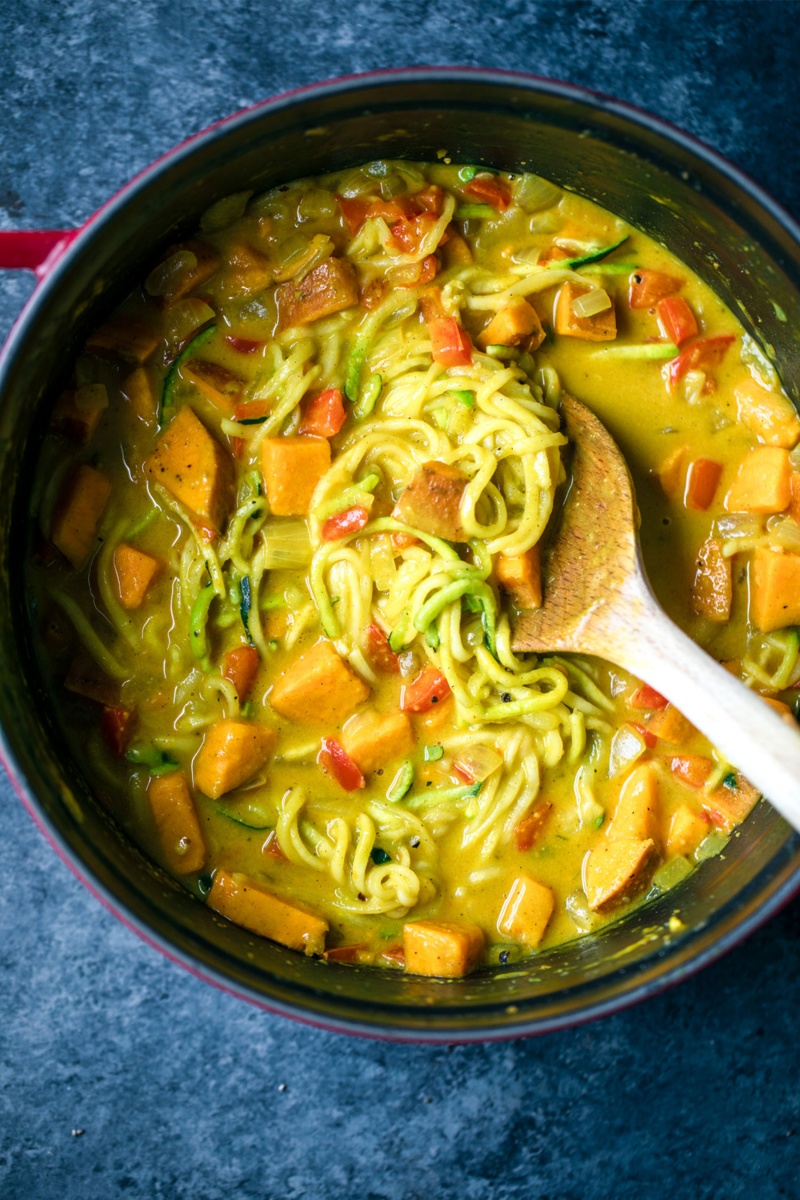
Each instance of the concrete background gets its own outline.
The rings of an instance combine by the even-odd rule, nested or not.
[[[497,1046],[429,1049],[346,1040],[265,1015],[204,985],[153,952],[118,924],[87,894],[43,842],[4,781],[0,786],[0,1196],[5,1200],[154,1200],[295,1200],[417,1200],[535,1197],[539,1200],[625,1200],[642,1195],[763,1200],[800,1193],[800,1067],[796,1015],[800,1007],[800,903],[796,902],[726,959],[659,999],[579,1030]],[[797,76],[800,11],[794,0],[649,3],[455,0],[445,5],[413,1],[207,0],[189,5],[182,0],[0,0],[0,227],[72,226],[87,216],[137,169],[206,123],[278,91],[326,77],[384,66],[428,63],[489,65],[550,75],[621,96],[690,130],[736,161],[800,217]],[[4,334],[31,287],[27,277],[0,274],[0,333]]]

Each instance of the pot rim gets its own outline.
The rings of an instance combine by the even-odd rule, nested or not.
[[[38,270],[39,281],[14,323],[0,355],[0,397],[8,365],[24,345],[27,325],[100,226],[110,220],[161,172],[224,133],[240,128],[267,111],[279,111],[304,100],[406,82],[452,82],[461,79],[502,87],[522,87],[534,94],[566,99],[616,116],[689,152],[742,191],[800,245],[800,225],[788,211],[745,172],[700,139],[648,111],[595,90],[523,72],[467,66],[410,66],[346,75],[284,91],[216,121],[167,150],[135,174],[75,230],[66,231]],[[689,962],[676,961],[655,978],[635,982],[635,971],[624,968],[615,978],[625,980],[625,989],[609,998],[591,1001],[580,1009],[543,1018],[520,1013],[520,1022],[497,1029],[417,1029],[405,1033],[390,1024],[371,1023],[348,1017],[315,1017],[299,1004],[265,1000],[261,994],[228,978],[220,969],[203,964],[152,929],[85,867],[55,824],[44,811],[18,763],[4,730],[0,728],[0,760],[22,804],[61,860],[104,907],[145,942],[200,979],[263,1010],[323,1030],[400,1043],[446,1044],[503,1041],[567,1029],[624,1009],[669,988],[723,956],[773,916],[800,891],[800,844],[794,849],[795,864],[789,876],[756,909],[737,916],[734,924],[711,944],[694,951]],[[691,952],[688,938],[679,944]]]

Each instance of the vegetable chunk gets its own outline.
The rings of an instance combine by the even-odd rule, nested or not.
[[[161,485],[186,507],[197,521],[219,535],[234,501],[234,470],[230,457],[207,429],[189,406],[182,407],[160,438],[155,450],[146,461],[145,468],[150,478]]]
[[[240,721],[222,720],[211,726],[196,757],[194,765],[194,777],[197,788],[213,800],[240,786],[253,776],[266,763],[277,740],[277,732],[269,727]]]
[[[446,540],[457,542],[467,540],[461,523],[460,508],[469,477],[457,468],[441,462],[432,461],[424,464],[412,478],[396,504],[392,515],[399,521]]]
[[[182,772],[152,778],[148,786],[147,795],[163,853],[169,869],[177,874],[190,874],[201,870],[206,860],[206,850],[188,780]]]
[[[386,714],[379,714],[372,710],[368,710],[351,718],[343,730],[342,744],[346,752],[365,775],[395,759],[410,754],[414,748],[415,738],[411,722],[404,712],[398,711]]]
[[[105,474],[86,464],[81,464],[67,481],[61,493],[52,525],[51,538],[53,543],[76,569],[81,567],[88,557],[96,537],[98,524],[110,496],[112,488],[111,481]]]
[[[483,349],[491,345],[517,346],[529,341],[529,350],[535,350],[544,340],[545,334],[537,312],[524,297],[516,297],[507,305],[498,311],[476,340],[479,347]]]
[[[628,837],[621,837],[613,840],[606,839],[588,853],[584,861],[583,874],[584,890],[591,910],[602,912],[631,898],[642,885],[655,850],[653,840]]]
[[[651,763],[643,763],[635,768],[626,779],[621,789],[613,820],[607,832],[608,839],[617,840],[627,838],[643,841],[649,839],[656,842],[659,822],[659,805],[658,782],[654,767]]]
[[[496,570],[498,581],[509,596],[515,607],[522,610],[541,608],[542,599],[541,557],[538,543],[522,555],[512,556],[498,555]]]
[[[265,485],[271,513],[281,516],[303,516],[308,513],[313,494],[320,480],[330,467],[331,455],[330,444],[326,438],[305,435],[294,437],[265,438],[262,448],[262,462]]]
[[[163,563],[157,558],[126,543],[120,542],[114,552],[114,565],[120,602],[126,609],[133,610],[141,606],[150,587],[163,569]]]
[[[357,708],[370,694],[369,686],[340,658],[331,642],[323,639],[296,660],[277,680],[270,695],[270,702],[275,711],[295,722],[312,722],[316,725],[337,726]]]
[[[681,804],[673,813],[665,840],[665,849],[668,856],[691,854],[706,835],[709,828],[708,821],[687,804]]]
[[[614,340],[617,335],[615,309],[612,307],[588,317],[578,317],[572,310],[572,302],[578,297],[585,294],[591,289],[578,287],[571,283],[564,283],[557,294],[554,317],[554,324],[557,334],[593,341],[603,341]]]
[[[792,449],[800,438],[800,419],[790,401],[782,394],[762,388],[754,380],[748,380],[737,385],[734,390],[738,420],[748,428],[766,445]]]
[[[760,631],[766,633],[791,625],[800,623],[800,554],[780,552],[765,546],[759,546],[755,549],[750,569],[750,618]]]
[[[775,446],[759,446],[748,454],[741,462],[737,474],[725,500],[725,506],[728,512],[750,512],[766,514],[775,514],[785,511],[791,500],[791,464],[788,450]]]
[[[321,263],[298,283],[290,281],[277,288],[276,297],[280,314],[280,328],[285,329],[293,326],[308,324],[320,318],[346,309],[358,304],[358,289],[355,268],[348,260],[331,256]]]
[[[691,592],[692,607],[695,612],[717,622],[724,622],[729,619],[732,601],[732,566],[731,559],[725,557],[722,551],[722,542],[715,538],[708,538],[699,549],[696,560],[697,569]]]
[[[459,977],[465,975],[476,966],[483,952],[485,941],[482,931],[473,924],[424,921],[405,924],[403,928],[406,972],[412,974],[445,977]]]
[[[497,927],[500,934],[532,947],[538,947],[543,937],[555,906],[555,898],[552,890],[524,873],[515,879],[504,902],[497,921]]]
[[[247,877],[239,873],[229,874],[218,868],[207,901],[209,906],[226,918],[260,936],[268,938],[292,949],[302,951],[308,956],[323,954],[329,924],[320,917],[285,901],[256,885]]]

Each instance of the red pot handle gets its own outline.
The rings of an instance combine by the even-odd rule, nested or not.
[[[0,269],[27,269],[33,271],[40,280],[45,277],[77,235],[78,230],[18,230],[16,231],[0,231]]]

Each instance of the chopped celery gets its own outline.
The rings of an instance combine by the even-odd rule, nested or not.
[[[652,884],[662,892],[668,891],[689,874],[693,868],[691,863],[684,856],[678,855],[661,866],[654,874]]]
[[[720,830],[712,830],[700,843],[694,853],[695,861],[699,863],[717,855],[726,847],[729,837]]]
[[[442,746],[437,744],[438,745],[425,746],[423,756],[425,762],[433,762],[441,760],[444,755],[444,750]]]
[[[473,165],[469,165],[459,168],[458,173],[459,180],[466,183],[472,181],[478,173],[480,168]]]
[[[462,405],[467,408],[474,408],[475,400],[475,396],[474,392],[468,389],[451,389],[448,394],[452,396]]]

